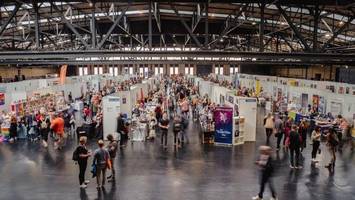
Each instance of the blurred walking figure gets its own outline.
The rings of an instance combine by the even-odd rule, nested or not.
[[[265,187],[265,186],[268,182],[272,196],[271,200],[277,200],[277,196],[274,187],[272,180],[273,172],[274,172],[273,161],[271,155],[272,151],[271,147],[267,146],[260,146],[259,148],[260,156],[259,160],[255,162],[260,168],[261,169],[260,182],[260,190],[258,195],[252,198],[254,200],[262,200]]]
[[[268,113],[268,114],[264,119],[264,125],[266,133],[267,139],[266,143],[269,144],[270,136],[272,135],[274,127],[275,127],[274,123],[274,119],[272,115],[272,113]]]

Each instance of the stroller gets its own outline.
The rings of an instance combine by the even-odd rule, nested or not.
[[[27,139],[32,142],[39,141],[40,139],[39,128],[38,130],[37,122],[35,121],[33,121],[32,125],[31,125],[27,134]]]

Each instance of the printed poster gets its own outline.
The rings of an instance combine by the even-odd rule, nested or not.
[[[4,105],[5,103],[5,93],[0,93],[0,105]]]
[[[232,145],[233,143],[233,108],[227,107],[217,107],[214,112],[215,126],[215,143]]]

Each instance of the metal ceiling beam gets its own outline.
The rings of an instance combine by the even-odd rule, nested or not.
[[[227,25],[221,33],[220,33],[218,38],[210,42],[208,45],[212,45],[214,43],[218,41],[231,32],[237,28],[241,25],[240,23],[236,25],[232,26],[231,24],[235,24],[237,21],[238,23],[238,19],[247,8],[248,8],[249,4],[244,4],[237,14],[236,15],[234,19],[235,19],[234,23],[229,23]]]
[[[37,1],[34,1],[33,6],[35,13],[34,12],[35,18],[35,45],[35,46],[37,50],[40,46],[40,36],[39,23],[40,15],[39,17],[39,12],[38,8]]]
[[[150,0],[148,3],[148,10],[149,8],[148,15],[148,44],[150,51],[152,48],[152,3]]]
[[[89,61],[67,60],[54,60],[32,61],[15,61],[17,62],[10,61],[5,63],[0,61],[0,65],[16,65],[19,67],[33,65],[44,65],[42,64],[51,65],[61,65],[65,64],[70,65],[116,65],[119,63],[120,65],[127,64],[176,64],[181,63],[181,60],[164,60],[160,61],[150,60],[131,60],[127,59],[118,61],[114,60],[95,60]],[[258,65],[263,65],[259,67],[264,67],[265,65],[274,66],[281,66],[298,67],[303,66],[301,67],[308,66],[317,64],[330,65],[350,65],[354,62],[331,61],[333,62],[326,61],[318,62],[287,61],[289,62],[283,61],[253,61],[249,60],[235,61],[226,61],[220,60],[222,61],[194,60],[184,60],[183,62],[186,64],[208,64],[206,65],[215,64],[235,64]]]
[[[265,9],[265,5],[264,1],[263,1],[260,6],[261,11],[260,12],[260,17],[259,34],[259,50],[260,52],[264,52],[264,38],[265,22],[265,18],[264,13]]]
[[[51,3],[52,7],[59,13],[60,13],[60,15],[61,19],[76,36],[81,42],[85,47],[87,49],[91,48],[89,46],[83,38],[75,28],[66,18],[57,6],[57,5],[52,2]]]
[[[292,19],[288,16],[283,8],[281,8],[280,4],[276,4],[276,5],[278,9],[281,14],[285,19],[295,34],[296,36],[300,41],[304,47],[307,52],[308,50],[309,52],[310,48],[306,41],[302,35],[298,30],[298,29],[293,23],[291,20]]]
[[[316,52],[318,49],[318,30],[320,14],[319,5],[316,5],[314,10],[313,17],[314,21],[313,28],[313,52]]]
[[[281,34],[279,36],[285,41],[286,45],[290,47],[291,51],[295,51],[295,49],[293,47],[285,37]]]
[[[209,35],[209,27],[208,14],[209,12],[208,11],[209,5],[208,0],[207,1],[205,4],[205,39],[204,43],[205,42],[204,44],[206,48],[208,47]]]
[[[105,36],[98,45],[97,48],[98,49],[100,49],[105,42],[110,36],[115,27],[116,27],[121,19],[125,14],[129,7],[130,7],[131,3],[129,3],[126,7],[116,19]]]
[[[93,2],[93,7],[91,13],[91,22],[90,20],[91,24],[90,22],[91,34],[91,39],[92,43],[91,46],[94,50],[96,47],[96,27],[95,12],[95,5]]]
[[[335,32],[333,34],[331,38],[325,42],[321,50],[322,53],[332,41],[333,42],[338,35],[342,33],[355,18],[355,13],[354,11],[354,15],[350,17],[346,23]]]
[[[11,14],[5,23],[1,26],[0,33],[0,37],[2,36],[5,30],[8,25],[16,15],[17,11],[18,11],[22,4],[17,2],[16,2],[14,10],[11,13]]]
[[[189,27],[185,21],[178,12],[176,8],[173,4],[170,3],[170,7],[172,8],[179,19],[180,21],[188,32],[190,36],[191,37],[192,37],[194,41],[197,45],[199,47],[201,47],[202,46],[200,42],[197,38],[193,33],[191,29]]]

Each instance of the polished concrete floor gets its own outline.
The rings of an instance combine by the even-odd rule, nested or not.
[[[189,142],[183,149],[175,150],[172,145],[173,138],[170,134],[168,151],[164,151],[160,146],[157,139],[155,143],[147,142],[137,142],[130,144],[123,150],[119,151],[116,163],[118,171],[116,184],[107,184],[103,191],[97,191],[94,178],[86,190],[80,190],[78,184],[78,168],[71,159],[72,153],[76,143],[69,141],[65,149],[60,152],[53,150],[51,145],[48,151],[40,147],[38,143],[31,143],[21,142],[12,145],[6,144],[0,144],[0,200],[14,200],[31,199],[36,200],[49,199],[54,200],[97,199],[144,200],[248,200],[258,192],[258,168],[253,164],[257,156],[257,147],[265,142],[264,130],[260,124],[262,120],[260,116],[256,143],[249,143],[232,148],[201,145],[197,124],[190,123],[188,134]],[[323,166],[329,160],[325,146],[322,147],[321,161],[319,167],[311,167],[310,162],[311,145],[303,152],[304,160],[304,170],[290,170],[287,154],[282,151],[275,157],[278,161],[274,182],[280,200],[315,200],[319,199],[340,200],[355,200],[355,162],[354,155],[347,149],[338,156],[335,174],[330,174]],[[267,189],[263,199],[270,199],[270,194]],[[91,174],[87,172],[88,180]],[[91,148],[94,149],[94,145],[90,144]],[[276,143],[273,138],[272,144]]]

